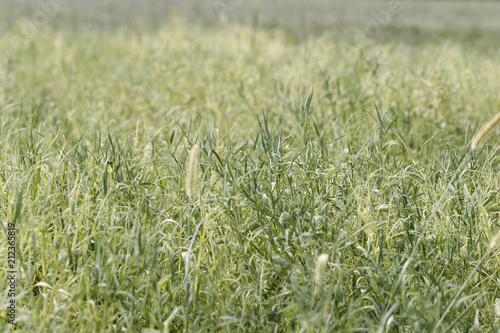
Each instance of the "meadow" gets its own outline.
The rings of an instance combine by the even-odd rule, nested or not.
[[[500,53],[492,33],[483,30],[421,32],[417,29],[386,28],[378,38],[357,38],[356,29],[315,29],[311,33],[275,26],[237,24],[197,24],[175,13],[157,27],[138,26],[103,30],[45,27],[31,40],[0,38],[0,159],[1,281],[7,281],[8,223],[15,224],[16,279],[15,284],[16,321],[11,326],[6,305],[11,300],[1,282],[0,332],[497,332],[500,328],[499,251],[492,240],[499,229],[500,189],[498,149],[500,138],[495,135],[476,151],[469,148],[473,136],[500,108]],[[188,164],[193,146],[200,148]]]

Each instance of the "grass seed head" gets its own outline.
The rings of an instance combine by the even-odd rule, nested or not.
[[[500,318],[500,298],[496,298],[494,302],[494,304],[495,314],[497,318]]]
[[[500,124],[500,113],[498,113],[484,125],[481,129],[474,137],[472,141],[471,147],[473,150],[477,149],[482,146],[492,133]]]
[[[500,247],[500,229],[492,239],[490,245],[490,247],[494,249]]]
[[[189,197],[193,196],[196,188],[197,176],[197,167],[198,161],[199,149],[198,145],[194,145],[191,149],[189,155],[187,167],[186,172],[186,180],[185,184],[186,188],[186,192]]]
[[[317,259],[316,261],[314,273],[314,280],[315,284],[314,291],[314,295],[316,296],[322,287],[323,278],[323,274],[327,264],[329,256],[326,254],[321,254]]]

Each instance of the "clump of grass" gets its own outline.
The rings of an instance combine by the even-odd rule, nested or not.
[[[474,137],[472,141],[471,148],[474,150],[480,148],[486,141],[491,135],[496,128],[500,125],[500,113],[498,113],[485,124],[481,129]]]

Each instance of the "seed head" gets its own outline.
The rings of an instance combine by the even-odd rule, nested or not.
[[[189,197],[193,196],[196,188],[197,174],[197,167],[198,161],[199,149],[198,145],[194,145],[191,149],[189,155],[186,171],[186,177],[185,186],[186,192]]]
[[[500,247],[500,229],[492,239],[490,245],[490,247],[494,249]]]
[[[480,148],[485,142],[496,128],[500,125],[500,113],[498,113],[484,125],[481,129],[474,137],[472,141],[471,148],[474,150]]]
[[[322,254],[317,258],[314,273],[314,281],[315,283],[314,292],[315,297],[320,290],[322,286],[323,279],[323,275],[329,256],[326,254]]]

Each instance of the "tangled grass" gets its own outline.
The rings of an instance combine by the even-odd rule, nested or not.
[[[214,27],[190,26],[180,18],[155,31],[42,31],[33,42],[12,45],[0,36],[0,212],[4,239],[8,221],[16,224],[18,276],[16,300],[17,318],[15,327],[8,325],[5,307],[0,310],[1,330],[25,332],[150,332],[203,331],[404,332],[472,331],[496,332],[499,328],[499,251],[489,245],[497,231],[500,207],[497,151],[492,143],[471,152],[469,143],[481,124],[500,108],[500,58],[494,53],[482,53],[455,42],[426,43],[417,47],[398,42],[355,44],[330,32],[297,41],[290,31],[269,28],[257,31],[237,25]],[[199,152],[197,163],[187,163],[190,147]],[[186,165],[197,166],[198,172],[187,177]],[[7,293],[1,293],[1,304],[8,302]],[[1,253],[6,253],[6,242],[0,242]],[[0,269],[0,280],[5,281],[6,272]]]

